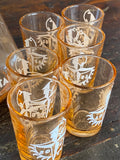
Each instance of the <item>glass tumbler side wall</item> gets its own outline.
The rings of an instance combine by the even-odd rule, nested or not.
[[[107,60],[103,58],[97,56],[91,55],[78,55],[80,56],[75,56],[65,60],[62,65],[60,69],[60,78],[70,89],[72,93],[72,101],[69,112],[68,111],[67,118],[67,130],[72,134],[79,137],[87,137],[92,136],[98,133],[101,129],[104,118],[107,108],[112,89],[116,75],[116,70],[113,64]]]
[[[20,82],[11,89],[8,95],[7,101],[13,125],[16,138],[20,156],[22,160],[29,159],[33,160],[34,159],[47,159],[47,158],[55,160],[59,160],[61,156],[62,152],[65,135],[66,129],[66,113],[68,112],[71,100],[71,93],[68,87],[63,84],[63,83],[56,80],[45,77],[40,77],[38,76],[33,78],[25,80]]]

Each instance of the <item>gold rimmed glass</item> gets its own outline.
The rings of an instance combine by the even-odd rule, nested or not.
[[[59,68],[58,70],[59,65],[59,61],[58,57],[55,52],[47,48],[39,47],[29,47],[27,48],[23,48],[16,50],[7,57],[6,61],[6,65],[8,74],[8,78],[11,84],[13,85],[17,83],[18,81],[38,75],[58,78],[59,72]]]
[[[27,47],[35,46],[46,47],[52,50],[56,51],[57,49],[57,40],[56,35],[58,31],[64,23],[64,19],[59,15],[55,13],[46,11],[38,11],[40,12],[36,12],[27,14],[20,18],[19,23],[21,30],[24,46]]]
[[[70,89],[72,93],[72,103],[69,111],[67,117],[67,128],[68,132],[76,136],[81,137],[87,137],[92,136],[98,133],[100,130],[102,126],[109,100],[116,75],[116,69],[114,65],[109,61],[106,59],[97,56],[91,55],[81,55],[77,56],[71,57],[64,61],[61,67],[60,77],[61,81],[67,85]]]
[[[57,37],[58,39],[58,48],[59,46],[58,55],[59,57],[61,62],[68,58],[76,55],[85,54],[90,54],[94,55],[101,56],[104,44],[105,38],[105,33],[100,29],[96,27],[82,23],[78,23],[80,24],[75,24],[63,27],[58,33]]]
[[[76,23],[80,23],[81,22],[95,26],[99,28],[101,28],[103,23],[104,17],[104,11],[98,7],[94,6],[96,5],[84,4],[75,4],[77,5],[72,5],[68,6],[62,10],[61,14],[65,21],[65,24],[68,25]]]
[[[50,78],[38,76],[37,77],[33,77],[23,81],[19,82],[13,87],[8,94],[7,101],[14,130],[16,138],[20,156],[21,160],[30,159],[34,160],[41,159],[46,159],[59,160],[61,156],[63,147],[65,134],[66,130],[66,113],[68,112],[71,101],[71,93],[69,89],[66,85],[61,82]]]

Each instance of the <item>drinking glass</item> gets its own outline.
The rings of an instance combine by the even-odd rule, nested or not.
[[[58,48],[59,46],[58,55],[61,62],[68,58],[76,55],[85,54],[90,54],[94,55],[101,56],[104,43],[105,39],[105,33],[100,29],[96,27],[89,25],[81,23],[77,24],[75,24],[63,27],[58,33],[57,37],[58,39]]]
[[[8,56],[6,60],[6,64],[8,75],[8,79],[12,85],[16,84],[19,80],[24,79],[38,75],[38,74],[42,76],[54,77],[58,78],[59,72],[58,65],[59,67],[59,62],[58,57],[55,52],[52,51],[47,48],[39,47],[30,47],[26,48],[23,48],[16,50]]]
[[[35,160],[39,159],[43,160],[44,159],[59,160],[61,156],[63,147],[65,134],[66,130],[66,113],[68,112],[71,100],[71,93],[68,87],[61,82],[50,78],[39,76],[36,77],[33,77],[23,81],[19,82],[12,88],[8,94],[7,101],[14,130],[21,160]]]
[[[87,137],[92,136],[96,134],[100,131],[104,119],[108,104],[112,89],[116,75],[116,69],[113,64],[109,61],[101,57],[92,55],[80,55],[72,57],[71,57],[64,61],[61,67],[60,76],[61,81],[67,85],[70,89],[72,93],[72,105],[71,103],[70,109],[67,115],[67,128],[68,132],[76,136],[81,137]]]
[[[68,6],[62,10],[61,14],[65,21],[65,24],[68,25],[81,22],[95,26],[99,28],[101,28],[103,23],[104,15],[104,11],[98,7],[94,5],[86,4],[75,4],[77,5],[72,5]]]
[[[1,102],[5,99],[10,88],[11,87],[9,81],[8,83],[7,74],[6,67],[5,63],[6,59],[10,53],[17,49],[17,47],[12,37],[4,20],[1,14],[0,15],[0,102]]]
[[[59,15],[55,13],[44,11],[38,11],[40,12],[36,12],[27,14],[20,18],[19,22],[21,30],[23,41],[25,47],[38,46],[43,47],[47,47],[52,50],[56,51],[57,49],[57,40],[56,35],[58,31],[64,23],[64,19]]]
[[[0,66],[5,67],[5,63],[7,56],[12,52],[17,49],[17,47],[11,35],[5,22],[1,14],[0,15]],[[5,70],[7,68],[4,68],[4,69]]]

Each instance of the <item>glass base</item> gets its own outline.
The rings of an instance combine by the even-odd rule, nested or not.
[[[95,135],[100,131],[101,127],[98,127],[97,129],[86,131],[82,131],[75,129],[68,125],[67,126],[67,131],[71,134],[78,137],[90,137]]]

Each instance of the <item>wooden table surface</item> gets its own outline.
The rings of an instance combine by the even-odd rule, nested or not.
[[[92,137],[88,138],[80,138],[73,136],[66,132],[66,136],[62,155],[61,160],[120,160],[120,100],[120,57],[120,0],[85,0],[27,0],[0,0],[0,11],[8,27],[10,32],[14,39],[18,47],[19,48],[23,46],[22,41],[21,35],[19,27],[19,18],[27,13],[41,10],[45,10],[55,12],[60,14],[61,10],[65,7],[72,4],[83,3],[90,3],[100,7],[105,11],[105,17],[103,25],[103,29],[106,34],[106,38],[102,56],[108,59],[116,66],[117,70],[117,77],[115,81],[115,84],[113,89],[104,121],[101,131],[96,135]],[[11,122],[7,106],[6,100],[0,104],[0,160],[20,160],[17,147],[12,125]]]

